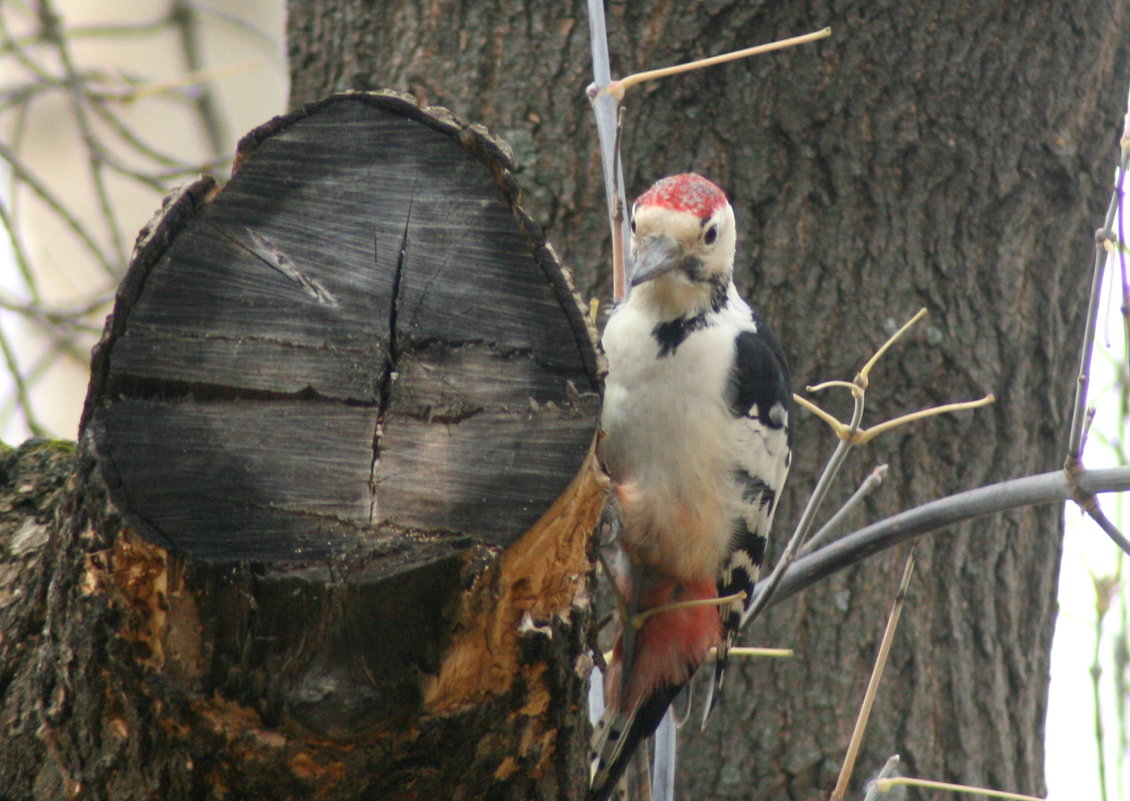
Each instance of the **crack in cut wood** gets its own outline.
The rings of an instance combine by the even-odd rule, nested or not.
[[[384,432],[384,423],[391,404],[392,385],[398,376],[397,364],[400,356],[397,334],[398,316],[402,282],[408,244],[408,238],[416,187],[414,183],[407,210],[395,267],[390,295],[388,319],[389,324],[388,347],[378,386],[378,413],[372,444],[372,457],[369,482],[370,504],[369,523],[376,522],[378,498],[377,493],[377,471],[379,467],[381,452],[381,442]],[[375,264],[379,266],[376,238],[374,234],[373,258]]]

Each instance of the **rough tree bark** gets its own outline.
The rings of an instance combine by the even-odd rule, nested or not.
[[[739,281],[780,332],[799,383],[848,377],[877,344],[920,305],[931,310],[926,324],[881,364],[871,385],[871,421],[939,402],[996,393],[999,402],[988,410],[933,420],[881,438],[859,457],[841,484],[840,498],[877,462],[891,463],[889,485],[853,518],[856,523],[983,482],[1054,468],[1063,460],[1092,232],[1102,213],[1127,73],[1127,6],[1120,0],[994,4],[852,0],[798,4],[720,1],[707,4],[613,3],[608,8],[614,74],[665,65],[831,25],[835,35],[823,44],[661,82],[630,94],[624,147],[629,195],[666,173],[695,168],[718,180],[733,196],[741,229]],[[575,271],[583,294],[607,298],[608,245],[594,133],[582,90],[591,78],[583,2],[371,3],[360,0],[288,1],[293,102],[304,102],[339,89],[393,87],[486,123],[513,143],[534,213]],[[861,759],[861,778],[897,751],[907,773],[1036,793],[1043,791],[1043,732],[1060,542],[1060,515],[1042,509],[1022,511],[933,536],[919,548],[919,566]],[[798,649],[790,663],[750,663],[737,670],[708,732],[686,734],[681,787],[696,797],[815,799],[831,787],[905,554],[900,551],[870,560],[776,610],[751,635],[759,642]],[[833,442],[817,422],[800,419],[791,485],[778,516],[780,530],[788,528]]]

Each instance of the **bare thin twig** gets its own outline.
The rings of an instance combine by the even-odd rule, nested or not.
[[[0,224],[3,228],[9,242],[19,273],[30,296],[31,303],[36,304],[40,302],[40,296],[36,279],[33,273],[30,260],[23,242],[4,204],[0,203]]]
[[[1100,652],[1103,636],[1103,626],[1111,604],[1112,596],[1116,586],[1110,577],[1091,576],[1095,595],[1095,633],[1092,663],[1090,671],[1095,734],[1098,781],[1102,801],[1108,801],[1106,761],[1103,745],[1105,741],[1104,731],[1103,708],[1100,697],[1100,684],[1102,669]]]
[[[1116,215],[1119,246],[1117,250],[1118,256],[1121,293],[1120,313],[1122,317],[1124,354],[1130,354],[1130,279],[1128,279],[1126,254],[1127,244],[1124,227],[1125,196],[1124,191],[1125,168],[1120,173],[1116,193],[1118,208]],[[1128,101],[1128,110],[1127,121],[1121,143],[1124,155],[1130,144],[1130,101]]]
[[[38,196],[48,207],[75,235],[106,273],[116,275],[116,266],[95,241],[86,228],[55,194],[33,175],[23,162],[7,147],[0,142],[0,159],[8,163],[15,177]]]
[[[1086,512],[1091,518],[1125,554],[1130,555],[1130,541],[1109,519],[1101,509],[1093,496]]]
[[[755,591],[754,599],[743,615],[742,622],[743,627],[756,618],[769,604],[786,571],[794,561],[797,549],[803,542],[812,525],[815,516],[852,445],[845,440],[841,440],[826,465],[792,536],[769,577]],[[861,413],[863,403],[856,403]]]
[[[841,507],[808,541],[799,551],[798,556],[802,556],[813,551],[816,547],[830,535],[847,515],[851,511],[868,495],[881,485],[888,470],[888,464],[881,464],[870,473],[847,501]]]
[[[771,648],[736,646],[729,648],[728,655],[732,657],[786,658],[792,658],[795,650],[787,648]]]
[[[650,608],[635,614],[629,619],[632,626],[637,629],[641,628],[647,619],[657,614],[682,609],[709,606],[723,606],[732,602],[744,600],[748,594],[743,590],[729,595],[710,598],[675,602]]]
[[[6,367],[13,381],[18,405],[23,412],[28,430],[37,436],[46,436],[46,430],[39,421],[30,400],[29,391],[24,373],[22,372],[7,336],[4,332],[0,330],[0,350]]]
[[[641,83],[681,73],[705,68],[734,60],[745,58],[823,39],[831,35],[831,28],[825,28],[819,31],[751,47],[678,65],[640,72],[610,83],[602,88],[602,92],[612,95],[617,101],[621,100],[628,89]]]
[[[856,444],[864,444],[879,435],[893,429],[909,423],[930,417],[952,412],[971,410],[985,406],[995,402],[995,396],[991,393],[977,400],[949,403],[916,411],[880,423],[858,432],[856,436]]]
[[[197,13],[190,3],[185,0],[172,0],[169,13],[172,24],[177,32],[185,68],[190,72],[197,73],[201,71],[203,64],[200,48]],[[193,99],[201,126],[210,148],[213,158],[221,157],[226,141],[226,134],[223,121],[215,100],[214,94],[207,80],[202,80],[199,84],[199,90]]]
[[[785,571],[796,557],[797,551],[810,532],[817,512],[851,447],[868,441],[875,436],[896,426],[940,412],[977,407],[994,400],[991,395],[978,401],[947,405],[914,413],[861,430],[861,425],[870,372],[881,357],[916,323],[927,314],[924,307],[886,340],[859,370],[853,382],[831,381],[816,385],[809,390],[833,387],[847,387],[852,393],[854,405],[851,421],[846,425],[801,396],[794,394],[794,400],[812,411],[833,429],[840,441],[821,474],[793,534],[768,579],[762,583],[742,618],[742,626],[746,625],[766,608]]]
[[[594,80],[586,90],[596,117],[607,203],[609,212],[613,254],[613,299],[618,300],[627,295],[626,277],[629,267],[628,236],[623,224],[626,201],[623,189],[621,156],[619,144],[623,123],[623,108],[620,104],[627,89],[643,82],[777,50],[824,38],[831,34],[830,28],[815,32],[687,63],[634,74],[619,80],[612,80],[608,52],[603,6],[599,0],[589,0],[588,11]]]
[[[230,9],[197,0],[183,0],[186,4],[196,11],[201,17],[207,17],[221,21],[227,26],[239,32],[258,44],[262,52],[268,56],[281,68],[286,68],[286,56],[283,48],[279,46],[279,42],[262,29],[251,22],[239,13]]]
[[[635,776],[636,801],[652,801],[651,784],[651,777],[649,767],[649,749],[645,741],[637,750],[632,759],[632,771]]]
[[[1130,131],[1125,131],[1122,140],[1122,151],[1115,188],[1105,218],[1103,227],[1096,232],[1096,243],[1087,315],[1082,345],[1075,397],[1067,449],[1067,467],[1082,462],[1082,436],[1090,377],[1091,364],[1101,291],[1103,274],[1108,255],[1105,244],[1114,240],[1112,229],[1119,206],[1119,202],[1126,170],[1130,164]]]
[[[856,382],[863,390],[869,386],[869,378],[870,372],[888,349],[904,335],[927,314],[927,309],[923,307],[905,323],[880,347],[860,370]]]
[[[1080,449],[1081,453],[1086,446],[1087,439],[1090,433],[1098,408],[1092,405],[1087,408],[1081,439]]]
[[[653,737],[654,751],[652,778],[653,801],[675,801],[675,770],[677,763],[677,725],[673,711],[669,707]]]
[[[111,200],[105,178],[102,146],[91,124],[87,111],[88,99],[84,91],[84,82],[73,60],[70,45],[65,36],[60,19],[48,0],[39,0],[39,14],[43,29],[42,33],[44,40],[53,46],[62,67],[64,80],[68,89],[71,103],[71,112],[84,143],[88,168],[95,196],[111,245],[115,264],[123,264],[127,255],[127,250],[117,219],[117,212]]]
[[[602,0],[588,0],[587,8],[590,31],[590,47],[592,55],[594,81],[587,91],[593,107],[602,162],[603,179],[610,226],[613,238],[618,240],[612,247],[619,247],[622,253],[628,253],[627,233],[623,226],[617,227],[614,218],[615,208],[626,208],[622,166],[616,145],[619,105],[615,98],[601,90],[611,82],[611,74],[603,4]]]
[[[864,801],[877,801],[878,790],[876,786],[877,781],[890,777],[897,768],[900,760],[899,755],[895,754],[888,758],[878,775],[868,783],[865,796]]]
[[[1063,472],[1068,483],[1073,489],[1071,500],[1099,525],[1100,529],[1126,554],[1130,556],[1130,541],[1122,533],[1106,516],[1101,510],[1097,499],[1093,493],[1087,491],[1078,484],[1076,480],[1082,469],[1082,462],[1069,458]]]
[[[611,211],[612,239],[612,251],[613,301],[619,301],[627,296],[627,287],[630,251],[624,247],[628,237],[625,231],[625,193],[619,182],[621,177],[621,169],[617,168],[612,172],[612,201],[614,205]],[[613,151],[615,165],[621,165],[621,147],[625,109],[621,104],[618,109]]]
[[[865,731],[881,677],[887,661],[915,563],[914,549],[908,556],[900,583],[888,620],[855,726],[851,736],[839,777],[831,796],[831,801],[842,801],[853,772],[860,745]]]
[[[885,793],[898,786],[912,786],[987,796],[993,798],[1010,799],[1014,801],[1046,801],[1039,797],[1009,792],[929,780],[904,777],[893,777],[876,780],[875,785],[879,793]]]

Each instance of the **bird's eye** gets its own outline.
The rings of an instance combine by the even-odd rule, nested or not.
[[[630,220],[630,231],[634,234],[636,231],[636,222],[634,216]]]
[[[717,225],[712,225],[703,233],[703,240],[706,245],[713,245],[717,238],[718,232]]]

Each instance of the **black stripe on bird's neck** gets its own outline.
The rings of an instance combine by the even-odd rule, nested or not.
[[[683,316],[669,321],[659,323],[652,329],[651,334],[659,346],[659,358],[674,354],[678,348],[690,333],[706,327],[710,324],[707,319],[707,313],[703,312],[690,317]]]
[[[727,304],[728,293],[730,281],[727,277],[720,275],[714,275],[708,281],[711,286],[711,311],[718,314]]]
[[[651,332],[659,347],[658,357],[672,356],[691,333],[716,324],[712,317],[727,306],[729,281],[722,276],[715,275],[707,279],[699,279],[711,285],[711,291],[708,308],[693,314],[682,315],[672,320],[661,322],[655,325]]]
[[[727,299],[730,280],[730,275],[713,272],[708,272],[702,261],[696,258],[688,260],[681,268],[692,283],[708,285],[710,294],[708,301],[710,310],[716,313],[725,307]]]

